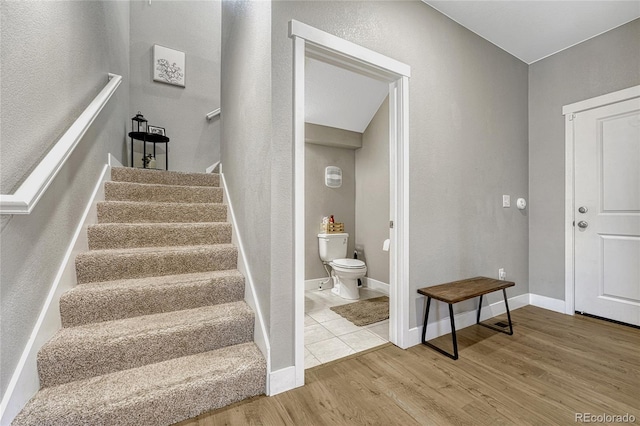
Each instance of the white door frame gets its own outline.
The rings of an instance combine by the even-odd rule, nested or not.
[[[401,348],[409,346],[409,197],[409,87],[410,67],[393,59],[300,22],[292,19],[289,24],[289,35],[293,40],[293,105],[294,187],[294,293],[295,312],[294,316],[295,386],[304,386],[304,297],[305,261],[305,164],[305,140],[304,136],[305,108],[305,55],[389,82],[390,88],[390,174],[392,182],[390,215],[395,225],[391,228],[390,271],[390,341]]]
[[[562,112],[565,117],[565,313],[571,315],[575,314],[575,305],[574,300],[575,294],[574,229],[574,152],[575,147],[573,122],[575,114],[592,109],[640,97],[640,85],[563,106]]]

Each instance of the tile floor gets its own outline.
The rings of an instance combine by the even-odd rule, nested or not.
[[[357,326],[330,310],[330,307],[355,302],[344,299],[332,293],[330,289],[305,291],[305,368],[309,368],[365,350],[388,342],[389,332],[389,320],[361,327]],[[383,296],[383,293],[365,288],[360,288],[360,299],[366,299]]]

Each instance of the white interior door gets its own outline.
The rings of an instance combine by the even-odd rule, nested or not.
[[[574,116],[575,169],[574,218],[575,264],[575,310],[631,324],[640,325],[640,97],[578,113]]]

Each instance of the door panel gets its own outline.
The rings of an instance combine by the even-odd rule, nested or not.
[[[574,210],[575,272],[575,310],[640,326],[640,99],[634,99],[577,113],[573,121],[574,128],[575,176]]]

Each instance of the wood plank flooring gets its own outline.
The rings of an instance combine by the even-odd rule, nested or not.
[[[422,345],[402,350],[390,344],[307,370],[305,386],[273,397],[258,397],[182,422],[179,426],[250,425],[574,425],[576,413],[619,415],[629,414],[635,416],[635,424],[640,424],[640,330],[582,316],[569,316],[530,306],[512,311],[514,335],[510,336],[475,325],[458,331],[460,360],[454,361]],[[434,343],[450,350],[451,341],[449,335],[435,339]],[[506,319],[501,316],[491,319],[491,323]]]

